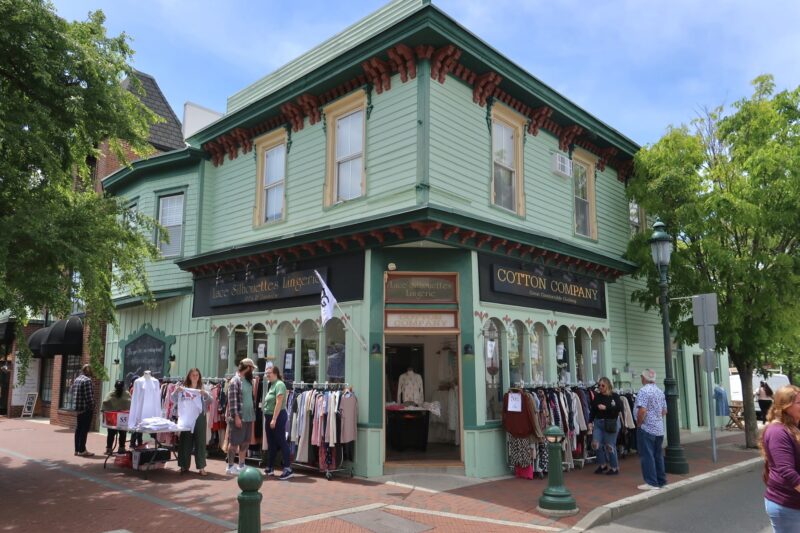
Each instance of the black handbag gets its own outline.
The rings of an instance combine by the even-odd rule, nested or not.
[[[609,433],[615,433],[617,430],[617,418],[611,419],[602,419],[602,428],[604,432]]]

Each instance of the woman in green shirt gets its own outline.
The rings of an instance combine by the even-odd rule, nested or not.
[[[282,454],[283,471],[280,477],[281,480],[289,480],[293,475],[290,460],[290,452],[286,437],[287,412],[285,406],[287,395],[287,389],[281,378],[280,370],[276,367],[269,367],[265,373],[270,384],[267,392],[264,397],[263,407],[265,427],[268,443],[268,465],[265,471],[267,475],[273,475],[273,468],[278,449]]]

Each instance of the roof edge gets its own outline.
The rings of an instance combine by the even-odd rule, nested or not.
[[[182,149],[164,153],[148,158],[135,161],[111,174],[102,180],[102,184],[103,190],[108,192],[113,193],[137,178],[145,171],[164,170],[190,164],[201,161],[206,157],[202,150],[188,146]]]

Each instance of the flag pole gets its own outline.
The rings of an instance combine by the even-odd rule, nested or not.
[[[353,332],[359,342],[364,349],[368,352],[368,347],[366,342],[361,336],[340,306],[339,307],[338,300],[335,304],[337,308],[340,312],[343,320]]]

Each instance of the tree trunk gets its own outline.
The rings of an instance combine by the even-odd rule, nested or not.
[[[755,369],[755,364],[751,361],[740,361],[729,348],[729,353],[739,373],[742,389],[744,413],[746,444],[746,448],[758,448],[758,433],[753,386],[753,373]]]

